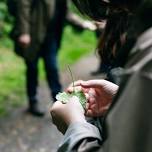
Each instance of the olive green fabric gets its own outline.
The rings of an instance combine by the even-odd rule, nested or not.
[[[13,32],[15,40],[22,34],[30,34],[31,36],[32,41],[30,46],[26,50],[22,49],[17,43],[17,49],[21,49],[18,51],[22,51],[27,53],[28,54],[24,54],[26,58],[32,59],[35,57],[40,48],[40,47],[44,40],[47,35],[51,36],[51,29],[53,26],[53,21],[54,9],[55,1],[53,0],[17,0],[17,16],[15,19],[15,27]]]
[[[71,125],[67,131],[65,135],[64,139],[58,150],[60,152],[68,152],[97,152],[95,151],[104,152],[152,152],[152,118],[151,120],[152,112],[152,37],[151,39],[152,32],[152,28],[145,32],[138,40],[130,55],[129,60],[124,71],[121,76],[122,78],[122,82],[120,88],[111,108],[108,113],[105,119],[103,131],[100,134],[100,139],[98,134],[97,129],[102,126],[97,126],[96,130],[95,132],[91,124],[88,124],[88,129],[85,124],[80,123],[75,125]]]

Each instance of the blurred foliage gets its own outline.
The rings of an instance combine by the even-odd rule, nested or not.
[[[25,86],[25,74],[24,76],[25,69],[23,60],[17,56],[15,54],[13,51],[12,44],[10,40],[7,39],[9,38],[5,38],[0,41],[0,86],[1,90],[0,91],[0,116],[4,116],[4,115],[8,114],[9,111],[12,111],[12,108],[20,106],[27,103],[26,101]],[[83,56],[92,52],[93,54],[94,47],[95,49],[96,39],[93,32],[87,31],[82,32],[84,33],[78,34],[74,33],[71,27],[67,26],[65,29],[62,44],[62,46],[59,53],[59,66],[61,71],[63,71],[63,69],[67,68],[67,65],[71,65],[77,61]],[[43,63],[41,59],[39,64],[40,72],[40,76],[41,80],[45,80],[45,74]]]
[[[13,44],[9,38],[8,35],[11,28],[12,23],[13,19],[9,16],[6,5],[6,0],[0,0],[0,89],[1,87],[0,94],[0,116],[3,116],[9,113],[9,111],[12,111],[12,108],[20,106],[27,103],[26,101],[25,86],[25,77],[24,73],[25,69],[24,65],[23,60],[14,54],[13,49]],[[66,25],[64,32],[63,40],[62,42],[62,46],[59,53],[59,62],[60,70],[63,70],[67,65],[68,64],[70,65],[74,63],[81,57],[89,53],[94,50],[96,43],[96,39],[94,33],[89,31],[84,31],[81,33],[75,33],[72,28],[73,27],[67,26]],[[43,69],[43,63],[44,62],[40,61],[40,75],[41,79],[45,79],[45,73]],[[72,8],[70,9],[73,9],[73,5]]]
[[[1,0],[0,3],[0,37],[6,37],[8,34],[11,28],[11,24],[13,20],[13,19],[9,14],[7,10],[6,1],[7,0]]]

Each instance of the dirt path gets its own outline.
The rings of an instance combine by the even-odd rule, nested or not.
[[[0,152],[55,152],[58,145],[62,138],[62,135],[58,132],[56,128],[52,123],[49,113],[48,109],[52,104],[49,94],[48,87],[47,89],[46,83],[42,83],[40,86],[39,91],[39,97],[43,108],[47,109],[47,113],[45,117],[43,118],[36,118],[29,115],[24,112],[25,107],[23,107],[12,112],[10,116],[6,118],[0,119]],[[77,63],[71,67],[72,72],[75,77],[75,79],[80,79],[87,80],[89,79],[96,78],[98,77],[92,77],[90,76],[90,72],[97,68],[97,62],[96,57],[95,57],[91,55],[83,58]],[[66,71],[61,73],[61,80],[64,87],[68,87],[67,86],[71,81],[70,74]],[[103,77],[104,76],[100,75],[99,78]]]

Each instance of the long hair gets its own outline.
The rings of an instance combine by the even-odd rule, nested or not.
[[[105,30],[99,41],[97,49],[100,57],[102,61],[102,63],[107,64],[113,65],[111,64],[113,64],[116,57],[119,52],[119,51],[123,46],[125,43],[127,39],[127,31],[130,25],[130,19],[132,15],[128,10],[118,10],[118,12],[113,13],[109,19],[108,18],[107,23],[105,29]]]
[[[130,19],[133,14],[135,9],[138,4],[138,1],[142,1],[140,0],[111,0],[110,2],[106,2],[101,0],[73,0],[73,1],[76,6],[80,11],[82,13],[97,21],[101,21],[106,19],[107,21],[106,27],[104,33],[99,42],[98,47],[97,49],[101,58],[103,63],[105,63],[112,64],[114,61],[117,54],[121,48],[125,43],[127,38],[127,32],[128,28],[130,25],[131,21]]]
[[[108,3],[108,0],[107,1],[103,0],[72,0],[75,5],[79,11],[83,14],[88,16],[94,20],[100,21],[104,19],[108,19],[113,12],[114,11],[113,10],[117,9],[116,10],[120,8],[126,8],[133,11],[142,0],[110,0]],[[111,12],[112,10],[112,13],[109,12]]]
[[[80,12],[84,15],[88,16],[92,19],[98,21],[102,20],[107,18],[108,10],[108,5],[109,5],[108,3],[101,0],[94,0],[96,1],[92,0],[73,0],[73,2]]]

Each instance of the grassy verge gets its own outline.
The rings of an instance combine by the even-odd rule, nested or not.
[[[72,32],[72,28],[68,27],[65,30],[65,32],[62,43],[62,47],[59,54],[59,64],[62,69],[68,64],[70,65],[74,63],[83,56],[90,53],[92,51],[93,51],[96,45],[96,43],[95,34],[92,32],[85,31],[82,33],[81,34],[75,33]]]
[[[12,48],[12,43],[6,38],[0,40],[0,116],[3,116],[7,114],[10,109],[23,105],[26,101],[25,90],[25,86],[24,88],[25,82],[24,71],[25,69],[23,61],[13,53]],[[94,49],[96,42],[95,38],[94,33],[87,31],[82,32],[84,33],[79,34],[73,33],[72,28],[70,27],[66,27],[65,30],[61,49],[59,53],[59,65],[61,70],[65,68],[68,63],[70,65],[76,62],[79,58],[89,53]],[[39,65],[40,67],[40,78],[44,80],[44,73],[43,69],[42,60]]]

